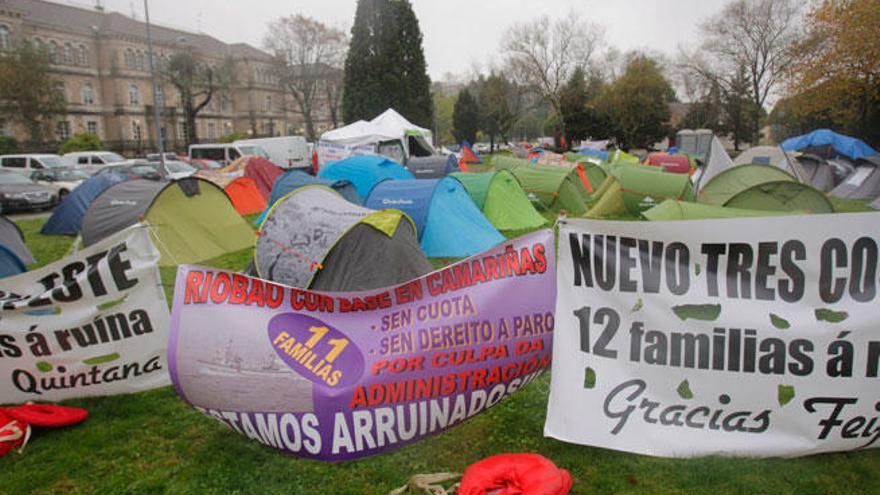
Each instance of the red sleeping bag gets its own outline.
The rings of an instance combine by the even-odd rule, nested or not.
[[[573,482],[568,472],[559,468],[552,462],[539,454],[519,453],[517,454],[503,454],[490,457],[470,465],[463,474],[458,495],[565,495],[569,493]]]
[[[8,415],[4,409],[0,409],[0,457],[4,456],[11,451],[24,445],[29,432],[29,428],[27,424],[17,420]]]
[[[27,404],[10,408],[0,408],[0,457],[17,448],[22,448],[29,438],[31,426],[48,427],[60,427],[78,424],[87,418],[88,413],[85,409],[47,404]]]

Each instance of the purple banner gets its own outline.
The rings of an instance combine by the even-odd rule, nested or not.
[[[555,300],[555,264],[552,231],[546,230],[524,236],[400,286],[359,293],[321,293],[288,287],[217,269],[181,265],[177,277],[168,357],[171,377],[179,395],[192,406],[253,440],[295,456],[327,460],[352,459],[395,449],[457,425],[492,406],[539,376],[550,363]]]

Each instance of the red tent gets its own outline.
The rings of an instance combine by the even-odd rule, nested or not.
[[[236,210],[241,215],[245,215],[263,212],[267,205],[267,201],[262,195],[257,185],[253,179],[246,177],[239,177],[228,184],[224,189]]]
[[[240,177],[246,177],[252,180],[264,199],[268,202],[275,180],[284,172],[281,168],[268,160],[255,156],[242,156],[226,167],[216,170],[200,170],[195,174],[217,184],[224,189],[234,180]]]
[[[653,152],[648,155],[644,163],[648,165],[659,166],[668,172],[682,174],[690,174],[692,169],[690,161],[687,156],[662,152]]]

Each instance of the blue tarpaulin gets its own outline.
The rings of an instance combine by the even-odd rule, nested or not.
[[[410,180],[387,180],[377,184],[365,202],[365,206],[372,209],[384,209],[391,208],[404,211],[411,217],[416,225],[422,249],[427,257],[462,257],[474,255],[503,242],[505,238],[485,217],[473,202],[461,183],[452,177],[442,179]]]
[[[836,133],[828,129],[819,129],[807,134],[787,139],[781,145],[782,149],[786,151],[795,151],[818,146],[830,146],[839,154],[850,158],[856,160],[876,155],[878,152],[862,141],[858,139]]]
[[[55,209],[50,217],[41,230],[42,235],[75,235],[79,234],[85,212],[97,197],[112,185],[128,180],[125,176],[111,173],[101,173],[93,176],[72,190]]]
[[[382,180],[389,179],[414,179],[413,174],[400,164],[381,156],[373,155],[355,155],[344,159],[329,163],[322,167],[318,174],[319,178],[338,180],[344,179],[350,181],[355,187],[360,198],[368,197],[373,187]]]
[[[596,150],[590,149],[583,149],[579,151],[578,150],[577,154],[596,157],[604,161],[608,161],[609,157],[609,153],[605,151]]]

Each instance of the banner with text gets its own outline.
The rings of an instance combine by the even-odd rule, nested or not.
[[[545,435],[565,441],[651,455],[683,457],[700,455],[785,456],[880,447],[880,302],[877,293],[880,212],[835,215],[646,223],[570,220],[560,227],[554,363]]]
[[[327,460],[351,459],[394,449],[454,426],[492,406],[536,378],[550,364],[555,294],[553,234],[547,230],[524,236],[400,286],[357,293],[321,293],[288,287],[220,270],[186,265],[179,268],[173,308],[169,360],[171,376],[180,396],[191,405],[251,439],[292,455]]]
[[[29,401],[57,401],[69,398],[137,392],[169,384],[166,361],[169,321],[168,307],[160,282],[158,267],[159,253],[153,245],[146,225],[137,225],[63,259],[34,271],[0,280],[0,403],[17,403]]]

